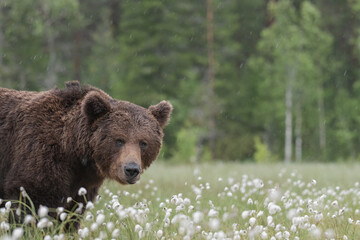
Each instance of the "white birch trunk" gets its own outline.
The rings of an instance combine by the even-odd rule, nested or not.
[[[55,38],[52,29],[51,18],[49,18],[45,17],[49,15],[49,9],[47,5],[43,3],[43,12],[45,21],[44,23],[45,29],[45,33],[48,51],[49,51],[49,59],[47,67],[47,74],[45,80],[45,84],[44,84],[46,89],[49,89],[55,86],[57,81],[56,68],[57,60],[55,44]]]
[[[205,104],[208,111],[209,117],[208,121],[209,127],[209,143],[211,154],[213,161],[215,158],[216,135],[215,108],[215,95],[214,91],[215,71],[214,43],[214,28],[213,24],[214,18],[213,4],[212,0],[206,0],[207,12],[207,39],[208,61],[208,73],[207,90],[207,94],[208,98]]]
[[[295,132],[296,137],[295,144],[295,158],[296,162],[301,162],[302,160],[302,111],[301,96],[299,93],[299,96],[296,109]]]
[[[293,100],[293,83],[295,79],[295,70],[292,66],[288,66],[288,79],[286,88],[285,99],[285,108],[286,106],[285,113],[285,144],[284,148],[285,160],[284,158],[285,163],[290,163],[292,159],[292,122]]]
[[[325,114],[324,103],[323,94],[323,90],[321,86],[319,86],[318,95],[318,110],[319,128],[319,143],[322,154],[323,156],[326,150],[326,129]]]
[[[47,75],[45,81],[46,90],[47,89],[49,89],[55,86],[57,81],[56,68],[56,61],[57,57],[56,56],[55,43],[54,38],[51,32],[51,29],[48,28],[46,31],[48,48],[49,52],[49,59],[47,67]]]

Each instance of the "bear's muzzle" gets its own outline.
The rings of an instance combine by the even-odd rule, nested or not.
[[[140,174],[140,170],[141,170],[139,165],[134,162],[130,162],[124,166],[124,171],[126,178],[127,183],[132,184],[137,183],[135,182],[139,179],[138,176]]]

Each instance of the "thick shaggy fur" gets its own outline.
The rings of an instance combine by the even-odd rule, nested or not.
[[[124,165],[134,162],[140,166],[140,173],[149,166],[157,157],[161,146],[163,135],[163,128],[168,122],[172,109],[171,103],[164,101],[147,109],[129,102],[116,100],[97,88],[89,86],[81,86],[78,81],[67,82],[65,90],[54,89],[42,92],[19,91],[0,88],[0,199],[19,199],[19,188],[23,186],[36,206],[43,205],[53,208],[61,206],[69,210],[73,208],[74,202],[67,203],[67,197],[71,197],[78,202],[82,202],[83,198],[77,195],[79,188],[84,186],[87,190],[87,200],[93,200],[105,178],[113,179],[122,184],[135,183],[138,177],[129,180],[124,172]]]

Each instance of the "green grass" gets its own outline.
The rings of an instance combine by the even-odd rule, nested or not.
[[[344,239],[360,239],[360,206],[360,188],[358,184],[360,168],[360,164],[302,164],[286,165],[278,164],[266,165],[227,163],[211,163],[200,165],[172,165],[156,162],[144,173],[139,184],[122,186],[112,181],[106,182],[100,191],[101,199],[95,203],[95,209],[87,210],[81,223],[80,232],[69,234],[56,225],[46,229],[38,229],[35,224],[16,226],[24,229],[23,239],[42,239],[46,236],[50,239],[77,239],[83,237],[87,239],[111,239],[116,228],[114,238],[123,239],[221,239],[225,237],[232,239],[269,239],[273,236],[292,239]],[[7,214],[0,214],[0,236],[12,235],[9,231],[4,230]],[[269,223],[269,218],[274,219]]]

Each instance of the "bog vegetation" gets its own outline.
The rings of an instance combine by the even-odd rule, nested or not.
[[[13,203],[6,202],[5,207],[0,209],[0,239],[44,239],[48,240],[83,239],[272,239],[360,239],[360,186],[356,176],[360,169],[358,165],[313,164],[282,166],[284,165],[224,164],[214,164],[175,166],[155,163],[144,175],[140,183],[132,186],[121,186],[113,182],[106,183],[96,201],[77,208],[87,208],[79,229],[74,234],[63,231],[64,224],[71,222],[71,214],[63,209],[49,209],[45,206],[40,207],[38,212],[26,216],[24,224],[9,224],[7,220],[9,214],[19,214],[19,210],[11,211]],[[63,221],[60,225],[47,215],[52,211],[57,213],[56,219]],[[87,190],[79,188],[79,194],[83,195]],[[27,195],[23,192],[20,199]]]
[[[164,99],[171,100],[175,109],[172,121],[166,132],[164,158],[184,162],[214,159],[245,161],[332,161],[358,159],[360,151],[359,116],[360,58],[360,1],[309,0],[241,0],[210,0],[204,1],[182,0],[123,1],[113,0],[59,0],[55,1],[39,0],[0,0],[0,86],[28,90],[42,90],[51,88],[55,85],[63,87],[63,81],[78,80],[101,88],[116,98],[133,102],[147,107]]]

